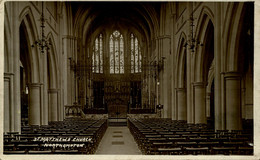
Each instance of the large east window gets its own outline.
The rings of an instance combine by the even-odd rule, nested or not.
[[[123,36],[120,32],[116,30],[110,36],[109,44],[110,62],[110,73],[113,74],[123,74],[124,72],[124,41]]]

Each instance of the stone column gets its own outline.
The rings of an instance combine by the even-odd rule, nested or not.
[[[242,129],[242,125],[241,108],[241,76],[236,72],[226,72],[225,75],[225,96],[226,116],[226,129],[231,130],[238,130]]]
[[[13,121],[12,116],[13,108],[12,110],[13,105],[12,94],[12,85],[13,74],[9,73],[4,73],[4,132],[9,132],[13,130],[12,128],[13,124],[12,126]]]
[[[159,103],[159,90],[160,82],[156,82],[156,105],[160,104]]]
[[[211,106],[210,102],[211,94],[212,93],[208,92],[206,98],[206,116],[208,117],[212,116],[210,114],[211,111],[210,104]]]
[[[59,115],[60,113],[59,117],[59,121],[63,121],[64,119],[64,114],[65,116],[64,109],[65,111],[64,103],[63,105],[61,99],[62,95],[62,92],[61,94],[62,90],[59,90],[58,99],[59,101],[57,102],[60,102],[58,106],[60,109]]]
[[[187,79],[186,85],[187,89],[186,93],[187,99],[187,123],[194,123],[194,111],[192,97],[192,81],[193,83],[192,76],[192,72],[194,71],[192,65],[192,54],[190,49],[187,49],[186,62],[187,68],[186,73]],[[186,3],[187,7],[187,11],[189,15],[192,13],[191,7],[192,3]],[[185,29],[188,31],[190,30],[189,28],[190,26],[188,25],[187,24]]]
[[[21,102],[20,83],[20,48],[19,29],[20,24],[19,20],[19,16],[17,12],[17,11],[19,8],[19,4],[17,3],[12,3],[12,15],[9,15],[13,18],[11,18],[12,22],[10,22],[12,25],[12,32],[11,30],[12,38],[12,45],[11,47],[13,56],[11,60],[13,66],[13,70],[12,72],[14,73],[13,80],[13,90],[12,96],[14,97],[13,100],[14,103],[12,107],[11,119],[13,120],[12,125],[12,131],[19,132],[21,132]]]
[[[29,115],[28,117],[29,125],[41,125],[41,92],[41,83],[31,83],[29,86]]]
[[[178,97],[177,92],[178,88],[174,88],[173,92],[175,96],[174,98],[173,96],[174,102],[173,100],[174,105],[173,103],[172,114],[172,120],[177,120],[178,118],[178,103],[177,105],[178,101]]]
[[[223,75],[220,73],[222,73],[224,69],[223,64],[225,62],[224,58],[225,54],[224,49],[224,42],[222,38],[223,22],[224,18],[222,13],[224,13],[223,9],[222,4],[221,2],[217,2],[213,5],[215,5],[215,13],[216,13],[214,29],[214,58],[215,64],[214,71],[215,69],[214,88],[214,102],[215,126],[215,130],[220,130],[225,129],[225,123],[224,125],[225,120],[224,107],[224,96],[223,98],[224,92]]]
[[[43,54],[41,54],[41,62],[42,68],[40,68],[40,70],[42,73],[42,77],[40,81],[42,83],[43,83],[41,87],[42,94],[41,111],[41,125],[48,125],[48,94],[48,76],[52,76],[50,75],[48,75],[47,62],[47,54],[52,54],[50,53],[46,53],[49,51],[45,51],[45,53]]]
[[[171,47],[171,51],[172,57],[171,55],[172,63],[171,62],[172,66],[173,69],[171,70],[172,74],[172,86],[171,91],[172,89],[172,95],[171,99],[172,103],[172,120],[176,120],[177,119],[176,114],[176,107],[177,109],[176,100],[176,95],[175,88],[178,86],[175,86],[177,78],[174,78],[176,73],[175,66],[176,68],[176,58],[177,52],[175,52],[175,46],[177,42],[176,41],[175,35],[176,31],[176,11],[175,13],[176,9],[174,5],[173,9],[174,7],[171,17],[171,26],[172,24],[171,31],[171,41],[170,45]]]
[[[246,106],[245,102],[246,90],[242,85],[241,88],[242,86],[241,91],[241,113],[242,119],[245,119],[246,117]],[[243,84],[244,83],[240,84],[243,85]]]
[[[203,82],[195,82],[193,83],[194,87],[194,97],[195,113],[195,122],[196,124],[201,123],[207,123],[206,114],[206,98],[205,94],[206,90],[205,85]]]
[[[178,106],[177,113],[177,120],[187,120],[187,105],[186,92],[186,88],[178,88],[177,90],[176,88],[177,98],[177,108]]]
[[[74,41],[75,37],[71,36],[68,35],[63,37],[63,50],[64,56],[63,58],[64,62],[62,70],[63,70],[64,86],[64,103],[65,105],[69,105],[73,104],[75,98],[74,93],[75,95],[74,87],[75,89],[74,78],[74,72],[71,67],[70,64],[71,63],[75,60],[74,49],[75,45]]]
[[[57,118],[59,118],[60,108],[58,108],[59,104],[58,106],[58,90],[56,89],[50,89],[48,90],[49,106],[49,121],[56,121],[60,120]]]
[[[163,76],[161,83],[162,81],[161,90],[162,95],[161,100],[163,101],[161,101],[164,106],[163,109],[164,113],[163,111],[164,115],[163,113],[163,118],[170,118],[169,115],[170,111],[169,113],[168,98],[168,93],[167,95],[169,87],[168,81],[168,77],[169,78],[167,74],[167,66],[166,61],[162,62],[164,63],[164,68],[162,72],[162,78]]]

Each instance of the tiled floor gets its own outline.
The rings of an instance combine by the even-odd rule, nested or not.
[[[126,127],[108,127],[106,132],[100,143],[96,152],[96,154],[108,154],[127,155],[140,155],[142,154],[137,145],[135,141],[128,128]]]

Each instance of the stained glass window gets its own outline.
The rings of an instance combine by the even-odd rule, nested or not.
[[[113,37],[111,34],[110,39],[110,73],[114,73],[114,48],[113,41]]]
[[[92,63],[92,71],[95,73],[103,73],[103,38],[101,33],[95,40],[94,46],[93,46]]]
[[[115,74],[120,74],[124,73],[124,42],[122,34],[118,31],[116,30],[111,34],[109,43],[110,61],[110,73]]]
[[[99,62],[100,66],[100,73],[103,73],[103,39],[102,34],[100,34],[99,43],[100,47],[99,45],[100,53],[100,64]]]
[[[138,40],[137,37],[134,36],[134,34],[131,34],[130,38],[131,46],[131,73],[137,73],[141,72],[142,61],[142,57],[141,52],[140,45]]]

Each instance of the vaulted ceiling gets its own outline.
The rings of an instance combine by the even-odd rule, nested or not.
[[[75,33],[84,37],[90,36],[94,31],[105,26],[110,26],[116,24],[123,26],[127,26],[133,28],[143,35],[144,35],[147,40],[153,38],[157,34],[159,26],[159,22],[161,3],[159,2],[99,2],[71,2],[73,18],[74,22]]]

